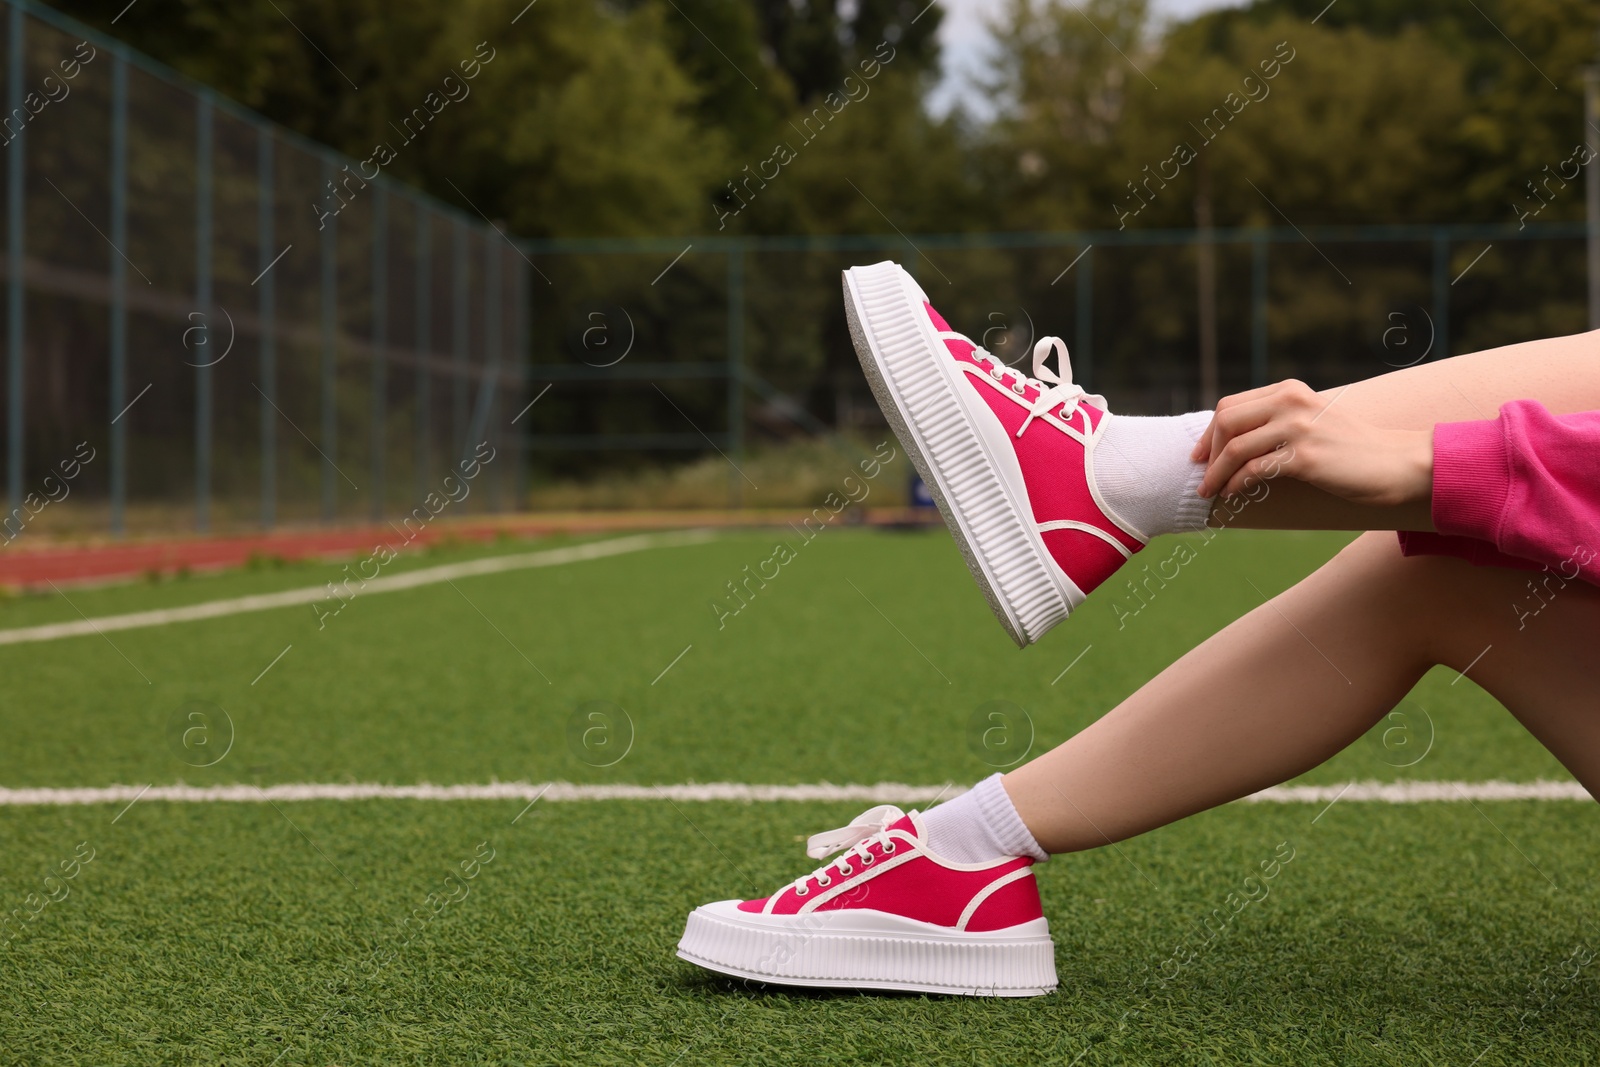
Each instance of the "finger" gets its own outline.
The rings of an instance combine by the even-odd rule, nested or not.
[[[1218,417],[1226,412],[1228,417],[1233,417],[1239,408],[1272,398],[1282,399],[1289,395],[1308,390],[1304,383],[1296,379],[1289,379],[1226,396],[1218,401],[1213,417],[1190,455],[1194,462],[1206,462],[1226,441],[1217,441]]]
[[[1205,463],[1209,460],[1211,448],[1211,435],[1216,422],[1214,413],[1213,418],[1198,437],[1190,455],[1191,461],[1197,463]]]
[[[1212,424],[1205,462],[1213,466],[1235,438],[1258,429],[1283,413],[1283,404],[1280,398],[1264,397],[1218,412]],[[1226,479],[1217,479],[1212,485],[1219,485]]]
[[[1286,429],[1279,423],[1269,420],[1266,424],[1234,437],[1213,456],[1201,480],[1200,495],[1210,498],[1233,482],[1240,469],[1253,460],[1273,452],[1285,441]]]
[[[1210,420],[1196,442],[1195,446],[1191,451],[1191,459],[1195,462],[1203,463],[1208,461],[1216,446],[1216,438],[1221,429],[1221,420],[1223,416],[1223,407],[1220,402],[1218,408],[1213,412]]]
[[[1214,498],[1236,481],[1240,471],[1252,461],[1272,454],[1285,444],[1285,430],[1280,423],[1271,422],[1234,438],[1214,455],[1201,481],[1200,492],[1209,498]]]
[[[1242,402],[1255,399],[1257,394],[1268,392],[1276,386],[1267,386],[1237,394],[1231,394],[1219,400],[1213,412],[1212,418],[1191,451],[1191,459],[1196,462],[1204,462],[1208,461],[1215,447],[1215,436],[1218,429],[1218,416]]]
[[[1242,494],[1256,484],[1268,481],[1276,477],[1291,476],[1288,469],[1288,458],[1294,454],[1287,449],[1281,447],[1264,455],[1258,456],[1243,464],[1223,488],[1218,496],[1224,499]]]

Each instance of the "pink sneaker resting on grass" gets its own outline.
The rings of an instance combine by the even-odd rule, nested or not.
[[[1032,643],[1065,617],[1146,542],[1112,512],[1095,487],[1094,453],[1112,417],[1103,398],[1073,383],[1066,345],[1057,337],[1045,337],[1034,347],[1032,375],[1012,368],[948,326],[915,281],[901,266],[888,261],[844,271],[845,308],[854,346],[878,402],[927,486],[994,612],[1019,647]],[[1046,365],[1052,349],[1060,371]]]
[[[760,900],[712,902],[691,912],[677,952],[681,958],[721,974],[781,985],[1013,997],[1043,995],[1057,987],[1053,946],[1028,857],[1008,858],[977,864],[952,863],[932,853],[925,844],[920,816],[885,804],[862,813],[847,827],[809,838],[807,852],[815,860],[845,849],[841,857]]]

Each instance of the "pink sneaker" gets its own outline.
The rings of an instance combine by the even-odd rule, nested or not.
[[[1032,376],[1013,369],[948,326],[915,281],[901,266],[889,261],[844,271],[845,309],[855,348],[878,402],[934,498],[972,572],[995,613],[1020,648],[1032,643],[1063,619],[1146,542],[1113,514],[1094,486],[1094,451],[1112,417],[1103,398],[1073,383],[1066,345],[1057,337],[1042,338],[1034,348]],[[1045,364],[1051,349],[1058,355],[1059,376]]]
[[[982,864],[956,864],[932,854],[924,843],[920,816],[885,804],[862,813],[847,827],[809,838],[807,853],[818,860],[844,848],[844,855],[765,898],[747,901],[727,900],[701,906],[691,913],[677,953],[683,959],[720,974],[783,985],[1012,997],[1044,995],[1057,987],[1053,946],[1028,857],[1010,858]]]

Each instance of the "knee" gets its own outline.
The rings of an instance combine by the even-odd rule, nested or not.
[[[1381,629],[1395,645],[1413,650],[1424,668],[1439,662],[1449,641],[1444,639],[1470,617],[1487,613],[1487,604],[1469,604],[1459,595],[1462,561],[1441,557],[1404,555],[1394,532],[1366,532],[1347,545],[1329,565],[1338,584],[1335,595],[1360,601],[1372,626]]]
[[[1348,578],[1369,584],[1380,590],[1394,589],[1426,582],[1429,578],[1428,557],[1407,557],[1401,551],[1398,538],[1394,532],[1373,531],[1362,533],[1336,555],[1335,560],[1352,572]]]
[[[1372,532],[1361,535],[1340,554],[1349,556],[1365,596],[1370,596],[1373,615],[1389,628],[1395,639],[1415,649],[1428,666],[1441,665],[1457,668],[1483,650],[1485,645],[1505,638],[1516,626],[1516,601],[1531,572],[1501,567],[1475,565],[1455,557],[1425,555],[1408,557],[1402,554],[1395,534]]]

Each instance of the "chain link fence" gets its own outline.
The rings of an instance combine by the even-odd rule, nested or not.
[[[356,163],[274,126],[152,61],[37,5],[11,1],[4,9],[6,199],[1,219],[6,293],[0,312],[6,370],[0,389],[3,462],[12,536],[46,505],[73,527],[112,532],[232,529],[292,523],[373,520],[410,511],[483,441],[496,451],[462,510],[512,506],[523,472],[511,418],[522,405],[528,262],[515,245],[485,223],[382,177],[363,179]]]

